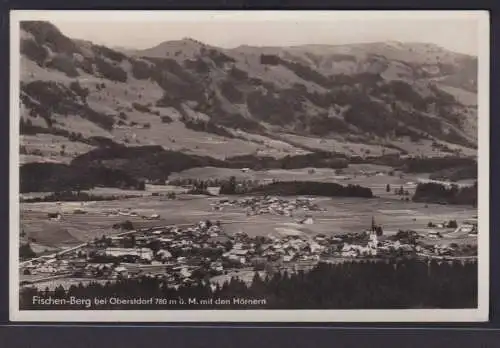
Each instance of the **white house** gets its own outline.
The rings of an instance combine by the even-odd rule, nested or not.
[[[105,255],[114,256],[116,257],[128,255],[138,256],[143,259],[150,260],[152,260],[153,256],[153,253],[151,249],[147,248],[122,248],[110,247],[105,249]]]
[[[431,238],[441,238],[441,234],[437,231],[432,230],[428,232],[428,237]]]
[[[172,255],[168,250],[162,249],[158,251],[157,254],[163,260],[167,260],[173,257],[172,256]]]
[[[61,215],[60,213],[49,213],[48,216],[51,221],[60,221],[62,216]]]
[[[314,221],[312,217],[309,216],[299,222],[302,224],[306,224],[309,225],[314,223]]]

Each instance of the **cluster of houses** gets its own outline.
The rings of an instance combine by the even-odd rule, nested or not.
[[[123,210],[116,210],[106,211],[102,213],[105,215],[111,217],[117,217],[121,216],[128,217],[139,217],[145,220],[160,220],[160,215],[156,213],[149,215],[140,214],[129,209]],[[47,218],[51,221],[61,221],[63,216],[61,212],[56,212],[54,213],[48,213]],[[73,214],[87,214],[87,211],[81,208],[77,208],[73,210]]]
[[[236,200],[222,199],[212,204],[213,210],[219,211],[228,206],[237,206],[246,209],[248,216],[260,215],[267,214],[280,215],[292,217],[295,211],[299,210],[299,209],[305,212],[316,211],[325,211],[314,203],[314,198],[305,198],[287,199],[269,196],[259,197],[255,197],[249,197]]]
[[[446,234],[446,236],[453,237],[466,237],[464,236],[473,237],[477,237],[478,233],[478,221],[477,217],[474,218],[466,219],[459,226],[455,220],[441,223],[435,223],[429,222],[428,227],[434,229],[428,230],[428,237],[430,238],[439,239],[444,237],[444,229],[448,229],[452,228],[454,230],[451,232]]]
[[[339,254],[343,257],[348,257],[371,256],[377,256],[378,252],[379,244],[378,237],[376,233],[369,233],[369,238],[365,245],[364,244],[357,244],[343,243],[342,250],[341,248]]]
[[[112,210],[104,212],[106,216],[111,216],[116,217],[116,216],[137,217],[141,217],[142,219],[151,220],[156,220],[160,219],[160,215],[156,213],[154,213],[150,215],[145,215],[135,212],[130,208],[122,210]]]
[[[209,221],[203,221],[196,225],[187,227],[171,226],[147,229],[124,235],[99,238],[67,253],[50,255],[23,264],[20,271],[25,275],[43,275],[50,277],[64,276],[77,278],[113,279],[134,277],[138,275],[160,276],[169,279],[174,286],[201,278],[209,278],[239,269],[263,269],[269,265],[302,261],[317,261],[327,248],[327,240],[321,237],[316,239],[297,236],[250,236],[241,232],[229,235],[224,232],[219,224],[213,224]]]
[[[445,257],[456,258],[477,258],[477,245],[472,244],[445,243],[447,244],[440,244],[428,245],[430,244],[416,246],[417,255],[422,256],[433,258],[441,258]]]
[[[313,236],[303,234],[287,235],[250,236],[242,232],[227,235],[218,222],[203,221],[195,225],[181,226],[168,226],[144,229],[114,236],[98,238],[80,247],[73,248],[68,252],[50,255],[23,263],[21,267],[21,275],[40,275],[40,278],[61,277],[107,279],[129,278],[141,275],[146,275],[165,278],[174,286],[229,273],[238,269],[258,270],[281,269],[285,268],[296,269],[296,265],[302,263],[314,264],[321,260],[328,260],[334,258],[382,258],[404,256],[455,256],[461,249],[456,245],[433,245],[420,243],[418,233],[411,231],[401,231],[395,235],[383,236],[379,227],[372,223],[372,228],[364,232],[330,236],[320,234]],[[284,202],[268,199],[268,205]],[[249,205],[254,201],[242,201]]]
[[[420,242],[418,238],[414,240],[409,240],[405,238],[400,239],[396,237],[380,239],[376,233],[367,232],[368,240],[357,243],[341,243],[342,247],[335,252],[331,253],[331,255],[344,258],[353,258],[374,257],[378,258],[399,257],[405,256],[412,257],[422,257],[426,258],[443,257],[462,257],[464,256],[473,257],[477,256],[477,246],[471,245],[461,245],[456,243],[432,244]]]

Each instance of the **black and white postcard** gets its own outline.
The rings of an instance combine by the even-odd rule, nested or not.
[[[489,289],[489,20],[485,11],[271,11],[12,11],[11,15],[10,206],[10,316],[12,321],[147,322],[387,322],[487,321]]]

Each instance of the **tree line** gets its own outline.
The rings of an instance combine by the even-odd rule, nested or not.
[[[404,171],[408,172],[417,173],[432,173],[446,169],[466,167],[469,168],[473,167],[477,168],[477,161],[472,158],[461,157],[455,156],[447,156],[449,157],[429,158],[411,158],[406,160],[403,167]]]
[[[238,180],[234,175],[227,179],[210,179],[206,180],[192,179],[178,179],[170,180],[168,184],[181,186],[188,185],[192,185],[193,189],[189,193],[203,193],[207,192],[208,187],[220,187],[219,193],[223,195],[246,194],[290,195],[306,195],[336,197],[336,196],[349,197],[357,197],[372,198],[373,194],[370,188],[350,184],[345,186],[335,183],[318,182],[308,181],[291,181],[287,182],[275,180],[271,183],[267,184],[262,184],[257,180]]]
[[[141,196],[135,195],[98,195],[85,192],[77,191],[65,190],[67,191],[59,191],[55,192],[43,197],[23,198],[20,199],[20,202],[27,203],[52,202],[72,202],[95,201],[108,201],[139,197]]]
[[[221,160],[206,156],[201,156],[166,150],[159,146],[146,146],[128,147],[112,143],[108,144],[104,138],[92,140],[98,142],[101,146],[75,158],[70,165],[47,163],[30,163],[24,164],[20,167],[21,185],[21,192],[77,190],[82,186],[89,188],[99,185],[111,187],[136,188],[140,190],[144,188],[144,180],[165,181],[171,173],[178,172],[192,168],[209,166],[234,169],[249,168],[253,170],[274,169],[294,169],[310,167],[340,169],[346,168],[351,163],[371,163],[397,165],[406,163],[405,169],[409,171],[420,170],[421,166],[429,171],[447,168],[466,163],[471,163],[469,159],[430,159],[413,159],[405,161],[395,156],[383,156],[366,159],[349,158],[345,155],[329,152],[317,152],[280,158],[264,157],[253,155],[236,156]]]
[[[444,204],[471,205],[475,207],[477,206],[477,181],[471,186],[460,187],[454,184],[449,187],[439,183],[419,183],[416,188],[415,193],[412,199],[415,202],[437,203]]]
[[[429,308],[477,308],[477,263],[423,261],[414,259],[380,262],[369,261],[357,262],[347,262],[335,264],[320,263],[308,272],[300,271],[292,273],[280,272],[263,276],[256,272],[250,285],[235,277],[214,287],[201,280],[175,288],[167,286],[167,281],[163,279],[146,277],[119,280],[114,282],[71,285],[66,291],[61,285],[53,290],[39,290],[35,288],[22,288],[20,294],[20,308],[24,310],[43,309],[85,309],[82,305],[65,305],[49,306],[36,304],[33,300],[33,296],[60,298],[76,297],[80,299],[87,298],[156,298],[177,299],[177,302],[160,304],[116,305],[109,304],[92,308],[121,310],[134,309],[207,309],[211,308],[228,309],[400,309]],[[257,299],[265,299],[257,305],[235,303],[231,300],[236,298]],[[222,305],[215,305],[216,299],[229,299],[229,303]],[[213,299],[212,303],[200,304],[199,299]],[[195,299],[198,303],[188,303],[188,298]]]
[[[69,165],[58,163],[25,163],[20,168],[20,192],[50,192],[73,191],[81,191],[90,189],[97,186],[113,187],[129,189],[145,190],[145,182],[134,177],[122,170],[96,165],[81,165],[72,163]]]
[[[241,179],[237,179],[233,176],[229,178],[211,178],[207,179],[185,178],[179,178],[169,179],[168,182],[169,185],[178,186],[189,186],[200,187],[206,189],[209,187],[220,187],[232,180],[237,184],[241,184],[247,186],[254,186],[258,185],[259,181],[257,180]]]
[[[345,186],[335,183],[304,181],[298,181],[282,182],[278,181],[266,185],[262,185],[251,189],[246,193],[254,193],[276,195],[307,195],[318,196],[335,197],[339,196],[344,197],[355,197],[372,198],[373,194],[371,189],[357,185],[350,184]]]

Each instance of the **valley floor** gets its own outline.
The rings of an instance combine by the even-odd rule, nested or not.
[[[220,220],[229,233],[244,232],[250,235],[289,234],[320,234],[332,235],[350,232],[359,232],[369,228],[373,216],[378,224],[382,225],[386,233],[394,233],[401,229],[426,230],[428,222],[438,223],[451,220],[461,221],[477,215],[477,209],[461,206],[452,206],[405,202],[390,197],[369,199],[357,198],[318,198],[314,201],[326,211],[310,212],[298,211],[291,217],[276,215],[265,215],[247,216],[245,209],[233,206],[224,207],[222,211],[213,211],[211,204],[223,197],[215,197],[185,196],[175,200],[163,200],[157,197],[143,197],[124,200],[79,203],[69,202],[58,205],[54,203],[21,203],[21,226],[27,237],[48,249],[72,246],[106,235],[116,234],[121,231],[112,228],[113,224],[129,220],[137,227],[161,226],[185,223],[194,223],[208,219],[213,221]],[[129,208],[139,215],[159,214],[160,220],[145,220],[140,217],[115,215],[107,213],[116,210],[125,211]],[[60,221],[50,221],[46,214],[61,211],[62,216]],[[311,215],[314,222],[307,225],[298,223],[307,215]],[[74,209],[84,209],[87,214],[73,214]],[[242,197],[230,196],[230,200]],[[285,197],[290,200],[295,197]]]
[[[225,179],[233,175],[240,179],[254,179],[262,181],[278,178],[283,181],[301,180],[337,182],[344,185],[355,184],[371,188],[376,198],[332,198],[316,197],[314,202],[325,211],[295,211],[292,217],[268,214],[248,216],[245,208],[232,205],[224,206],[219,212],[213,209],[217,201],[226,197],[212,197],[185,194],[186,188],[174,186],[147,185],[145,191],[122,190],[113,188],[96,188],[90,191],[94,194],[118,196],[132,195],[137,197],[127,199],[93,202],[66,202],[20,203],[22,240],[34,242],[37,254],[80,244],[101,236],[119,233],[120,229],[113,229],[112,225],[129,220],[137,228],[199,222],[203,220],[222,221],[227,231],[234,233],[240,231],[253,235],[286,234],[324,234],[329,235],[350,232],[359,232],[370,227],[372,217],[389,233],[401,229],[426,230],[429,222],[439,223],[451,220],[461,221],[477,215],[477,209],[473,207],[429,204],[404,201],[392,191],[402,187],[413,195],[417,181],[428,179],[428,174],[389,174],[393,168],[376,165],[350,165],[339,175],[332,169],[315,168],[312,175],[310,169],[253,171],[245,173],[238,169],[215,168],[196,168],[173,174],[172,178],[192,178],[204,180],[211,178]],[[61,213],[61,218],[58,222],[48,218],[48,213]],[[306,225],[297,223],[311,215],[315,223]],[[40,197],[45,193],[22,194],[21,198]],[[177,199],[168,199],[163,195],[169,192],[176,192]],[[151,216],[156,214],[160,217],[154,220],[145,220],[140,216]],[[131,216],[117,214],[117,212],[134,212]],[[243,197],[231,196],[227,198],[233,200]],[[75,214],[75,210],[81,210],[85,214]],[[391,186],[391,191],[387,192],[387,185]],[[284,197],[289,201],[296,197]]]

